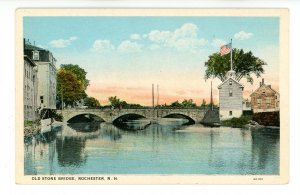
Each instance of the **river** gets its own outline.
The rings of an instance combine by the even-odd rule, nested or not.
[[[279,134],[271,131],[254,131],[247,129],[224,127],[207,128],[199,124],[184,126],[185,121],[181,119],[162,119],[156,124],[151,124],[146,120],[140,120],[130,121],[118,126],[105,123],[88,123],[65,125],[55,129],[50,133],[25,139],[24,161],[25,175],[45,174],[49,175],[56,174],[224,174],[241,175],[250,174],[275,175],[279,174]]]

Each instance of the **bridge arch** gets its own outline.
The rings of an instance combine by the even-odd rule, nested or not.
[[[75,118],[79,116],[86,115],[90,115],[98,118],[102,121],[108,122],[110,121],[110,117],[109,117],[101,112],[84,110],[76,110],[78,111],[70,110],[64,110],[63,113],[63,120],[67,122],[68,123],[72,122],[70,120]]]
[[[194,124],[196,123],[196,119],[194,119],[190,116],[188,116],[188,115],[184,113],[179,113],[175,112],[173,113],[169,113],[161,117],[164,118],[177,118],[182,119],[186,119],[189,121],[185,124]]]
[[[112,123],[121,122],[128,120],[132,120],[137,119],[146,118],[148,117],[143,114],[139,113],[125,113],[120,115],[119,115],[112,119]]]
[[[67,123],[73,123],[84,122],[101,121],[105,121],[102,117],[96,114],[92,113],[79,113],[73,116],[71,116],[67,119]]]

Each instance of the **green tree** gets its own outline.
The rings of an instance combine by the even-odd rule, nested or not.
[[[196,103],[194,103],[192,99],[186,100],[185,98],[181,104],[182,104],[182,107],[189,108],[191,108],[196,107]]]
[[[206,100],[204,98],[201,105],[201,107],[206,107],[207,103],[206,105]]]
[[[253,74],[257,77],[260,77],[262,73],[264,73],[263,65],[266,65],[266,62],[265,62],[261,59],[253,55],[251,51],[245,53],[242,49],[233,49],[233,69],[236,73],[236,80],[239,81],[243,78],[246,78],[248,82],[253,82],[253,79],[251,75]],[[226,74],[230,69],[230,54],[229,54],[222,56],[218,53],[212,53],[214,54],[210,55],[208,61],[204,63],[207,68],[205,72],[205,79],[215,77],[219,78],[222,82],[227,79],[226,78]]]
[[[98,108],[100,107],[100,103],[99,102],[96,98],[92,97],[86,97],[84,100],[84,105],[88,107],[89,108]]]
[[[171,103],[170,107],[173,107],[178,108],[182,107],[182,104],[177,101],[179,100],[176,101],[172,103]]]
[[[87,72],[82,68],[79,65],[75,64],[76,65],[70,64],[61,64],[60,68],[64,70],[70,71],[71,72],[76,75],[78,81],[83,85],[84,89],[86,89],[89,84],[89,80],[86,77]]]
[[[68,105],[73,105],[74,102],[80,100],[84,95],[85,94],[83,85],[81,83],[77,78],[75,74],[69,71],[63,69],[59,69],[58,73],[57,74],[57,90],[58,94],[57,95],[59,100],[63,100],[61,99],[63,98],[64,103]]]
[[[111,96],[113,97],[109,97],[108,99],[110,103],[111,106],[115,108],[124,108],[128,107],[128,103],[125,101],[123,101],[118,98],[116,97],[118,96]]]

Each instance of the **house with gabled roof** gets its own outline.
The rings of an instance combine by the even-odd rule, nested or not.
[[[244,86],[238,82],[235,78],[235,71],[231,70],[226,74],[226,80],[223,82],[218,86],[219,92],[219,110],[220,120],[224,120],[229,119],[235,117],[240,117],[243,113],[243,92]]]
[[[266,112],[272,112],[279,111],[280,105],[279,106],[280,100],[280,96],[278,92],[276,90],[272,89],[271,85],[267,85],[264,83],[264,79],[263,78],[261,84],[260,82],[260,87],[258,88],[250,95],[251,99],[251,105],[253,112],[253,113]]]

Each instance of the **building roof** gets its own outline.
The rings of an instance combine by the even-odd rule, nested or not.
[[[46,50],[44,49],[39,47],[29,44],[25,44],[24,49],[27,50]]]
[[[218,86],[218,89],[220,89],[222,85],[229,81],[230,80],[234,81],[236,83],[241,87],[244,88],[244,86],[234,79],[233,78],[229,78],[227,79]]]
[[[274,92],[275,94],[279,94],[277,91],[271,88],[271,85],[267,85],[263,84],[253,92],[250,94],[250,97],[257,92],[260,88],[264,87],[268,88]]]
[[[28,61],[32,66],[37,66],[35,62],[30,59],[27,55],[24,55],[24,60]]]

